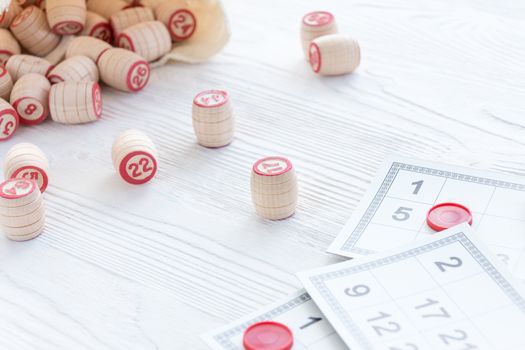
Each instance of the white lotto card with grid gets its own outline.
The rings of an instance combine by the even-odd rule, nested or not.
[[[445,202],[454,202],[464,205],[472,212],[473,218],[472,226],[483,242],[507,265],[517,278],[525,280],[525,178],[501,174],[396,157],[388,159],[382,166],[368,192],[351,218],[329,248],[329,252],[348,257],[363,256],[405,245],[435,233],[426,223],[426,214],[433,205]]]
[[[305,290],[302,290],[297,293],[281,301],[267,307],[251,315],[204,335],[203,338],[212,349],[217,350],[244,350],[243,343],[243,335],[245,330],[252,324],[263,321],[274,321],[279,322],[285,325],[292,331],[294,340],[293,349],[314,350],[347,350],[347,347],[328,322]]]
[[[521,283],[516,282],[508,270],[477,237],[468,224],[462,224],[388,253],[380,253],[298,274],[307,291],[341,337],[350,348],[366,350],[468,350],[472,349],[511,350],[525,349],[525,301]]]

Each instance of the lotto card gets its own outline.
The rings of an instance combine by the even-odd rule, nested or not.
[[[285,325],[292,331],[294,343],[293,349],[314,350],[344,350],[348,349],[314,303],[306,291],[302,290],[297,293],[289,297],[282,301],[261,310],[254,314],[209,333],[203,336],[204,339],[213,350],[243,350],[243,337],[244,331],[251,325],[263,321],[274,321],[279,322]]]
[[[489,247],[500,260],[504,262],[517,277],[525,280],[525,179],[520,177],[445,165],[396,157],[389,159],[384,163],[370,189],[349,221],[328,249],[332,253],[348,257],[363,256],[399,247],[436,233],[426,223],[426,214],[433,205],[445,202],[453,202],[461,204],[469,208],[473,216],[472,226],[478,235]]]
[[[525,349],[525,300],[522,285],[515,282],[504,265],[486,248],[466,223],[388,253],[381,253],[301,273],[299,277],[307,291],[347,345],[353,349],[376,350],[481,349]]]

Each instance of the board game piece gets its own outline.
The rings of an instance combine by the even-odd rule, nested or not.
[[[66,54],[66,58],[70,58],[79,55],[88,57],[97,63],[103,53],[107,50],[111,48],[111,45],[106,42],[96,38],[87,36],[82,36],[74,39],[70,44],[67,49]]]
[[[120,11],[112,15],[110,19],[111,26],[114,34],[115,38],[120,34],[126,29],[134,25],[139,23],[146,22],[155,21],[155,18],[152,9],[148,7],[132,7]]]
[[[309,60],[309,48],[312,40],[322,36],[338,33],[338,30],[335,18],[332,13],[325,11],[315,11],[307,14],[302,18],[301,25],[301,40],[304,53],[307,60]]]
[[[23,205],[17,206],[8,207],[0,205],[0,220],[2,216],[3,217],[17,217],[31,214],[36,210],[42,205],[42,196],[37,196],[33,201]],[[0,225],[1,227],[1,222]]]
[[[462,224],[422,240],[386,253],[380,253],[301,273],[299,277],[307,291],[341,337],[351,349],[525,349],[525,333],[522,328],[525,323],[525,293],[521,285],[508,273],[508,269],[486,248],[468,224]],[[500,229],[496,229],[491,233],[498,236]]]
[[[341,34],[331,34],[314,39],[311,43],[309,49],[309,62],[314,72],[323,75],[339,75],[352,73],[360,63],[361,56],[358,42],[348,36]]]
[[[52,51],[44,57],[45,60],[49,62],[52,66],[54,66],[58,64],[64,60],[67,49],[69,45],[76,37],[74,36],[62,36],[59,45]]]
[[[34,73],[46,76],[53,67],[48,61],[42,58],[30,55],[18,54],[19,55],[14,55],[9,58],[6,64],[6,68],[11,76],[15,83],[18,79],[27,74]]]
[[[273,321],[281,323],[290,329],[293,334],[294,340],[293,349],[312,350],[348,350],[348,349],[310,297],[303,289],[293,294],[278,302],[268,306],[252,314],[239,320],[203,335],[204,339],[213,350],[244,350],[243,341],[243,336],[246,329],[252,325],[264,321]]]
[[[426,215],[430,208],[438,203],[451,202],[460,203],[469,209],[473,216],[473,227],[477,234],[519,279],[525,280],[525,219],[522,215],[525,211],[525,178],[503,174],[398,157],[387,158],[379,170],[367,193],[345,226],[328,249],[329,252],[349,257],[363,256],[395,248],[436,233],[426,224]],[[497,234],[493,234],[496,227],[501,228]]]
[[[150,62],[156,60],[170,51],[172,46],[170,35],[163,23],[159,21],[152,21],[148,22],[143,22],[130,26],[117,36],[116,41],[119,47],[135,52]]]
[[[4,175],[6,179],[17,178],[31,180],[37,184],[41,192],[44,193],[48,185],[49,179],[49,163],[47,157],[41,149],[35,145],[30,143],[20,143],[11,147],[6,153],[4,161]]]
[[[45,211],[42,196],[35,182],[27,179],[10,179],[0,184],[0,223],[1,229],[8,238],[14,241],[24,241],[37,237],[42,231],[45,224]]]
[[[8,59],[13,55],[20,54],[21,52],[21,48],[18,42],[14,37],[9,30],[0,28],[0,65],[5,65]]]
[[[17,236],[30,234],[36,231],[42,225],[41,221],[45,215],[45,208],[42,201],[40,206],[32,212],[25,215],[8,217],[9,216],[2,216],[1,220],[3,225],[7,227],[7,231],[6,232]]]
[[[17,112],[19,116],[21,124],[30,125],[40,124],[47,118],[49,109],[48,108],[48,99],[51,86],[48,80],[43,76],[35,73],[31,73],[23,76],[15,83],[10,98],[10,102]]]
[[[86,13],[86,22],[83,30],[80,35],[90,36],[99,39],[108,43],[112,43],[112,31],[111,26],[109,20],[98,14],[94,12],[88,11]]]
[[[472,215],[469,209],[462,205],[457,203],[441,203],[431,207],[427,214],[426,221],[429,227],[435,231],[441,231],[465,222],[472,226]]]
[[[68,124],[78,124],[91,122],[99,120],[102,114],[102,96],[100,87],[98,83],[90,81],[68,81],[55,84],[51,88],[49,96],[49,106],[51,118],[56,122]]]
[[[22,11],[13,21],[10,26],[10,28],[13,34],[19,42],[28,52],[37,56],[44,56],[51,52],[60,43],[60,37],[51,31],[44,12],[36,6],[29,6]]]
[[[13,80],[11,76],[7,70],[4,66],[0,64],[0,98],[1,98],[7,101],[9,99],[13,86]]]
[[[49,25],[54,33],[60,35],[74,35],[80,33],[84,28],[86,20],[86,0],[46,0],[46,13]]]
[[[112,161],[117,172],[124,181],[136,185],[143,184],[151,180],[156,174],[158,166],[158,153],[156,147],[149,137],[140,131],[136,130],[128,130],[119,135],[115,140],[112,147]]]
[[[166,26],[171,36],[172,41],[177,42],[188,40],[192,37],[196,30],[198,23],[196,14],[192,10],[188,8],[188,2],[183,0],[166,0],[157,5],[155,9],[156,18]]]
[[[45,224],[45,214],[39,218],[39,220],[29,225],[21,227],[14,227],[8,226],[9,221],[2,225],[2,229],[4,233],[10,240],[17,241],[25,241],[30,240],[40,235],[44,228]],[[4,217],[3,220],[7,220]]]
[[[19,119],[18,115],[16,111],[7,101],[0,97],[0,141],[5,141],[11,138],[14,134],[18,128],[19,124]],[[0,72],[2,67],[0,65]]]
[[[251,325],[245,330],[243,338],[243,345],[246,350],[290,350],[293,345],[293,335],[290,329],[285,325],[281,323],[273,321],[262,321]]]
[[[235,119],[232,105],[228,92],[221,90],[206,90],[197,94],[193,101],[192,112],[192,118],[193,126],[198,142],[203,146],[213,148],[226,146],[232,142],[235,130]]]
[[[60,82],[70,82],[87,81],[98,82],[99,78],[98,68],[94,62],[88,56],[74,56],[67,59],[59,64],[51,70],[47,76],[49,80],[52,84]]]
[[[251,189],[252,199],[257,213],[263,217],[272,220],[279,220],[287,218],[294,214],[297,204],[298,191],[295,171],[291,163],[287,158],[278,156],[271,156],[259,160],[253,165],[251,175]]]
[[[142,90],[148,83],[150,75],[150,67],[148,62],[142,57],[128,50],[117,48],[112,48],[103,52],[98,60],[98,65],[100,77],[104,83],[119,90],[129,92],[136,92]]]
[[[0,14],[0,28],[9,28],[9,27],[14,19],[23,9],[17,1],[10,1],[9,6],[9,7],[4,10]]]
[[[87,9],[100,15],[107,19],[108,19],[114,14],[126,8],[131,5],[122,0],[113,0],[109,1],[105,0],[89,0],[87,3]]]

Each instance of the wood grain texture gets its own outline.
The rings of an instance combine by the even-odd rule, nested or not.
[[[424,6],[418,1],[335,1],[271,0],[262,2],[227,0],[225,6],[231,22],[232,40],[223,53],[202,65],[176,64],[153,70],[150,85],[138,94],[128,94],[104,87],[104,115],[100,122],[82,126],[62,125],[48,121],[38,126],[21,128],[12,140],[0,145],[2,156],[13,143],[31,141],[43,149],[51,163],[50,184],[45,194],[48,226],[39,238],[22,244],[0,239],[0,349],[206,349],[198,335],[277,299],[299,287],[295,272],[341,260],[324,252],[353,211],[385,155],[393,153],[524,175],[525,171],[525,72],[522,67],[525,57],[525,8],[520,3],[473,0],[460,4],[447,0]],[[362,64],[352,76],[320,77],[313,73],[304,58],[299,34],[301,15],[319,8],[335,13],[340,31],[358,39],[362,50]],[[250,199],[250,167],[257,158],[274,154],[286,155],[294,163],[300,185],[297,213],[289,220],[273,222],[258,218]],[[209,150],[197,144],[192,128],[191,107],[195,94],[210,87],[229,91],[236,113],[236,136],[230,147]],[[115,136],[132,127],[150,134],[159,150],[159,171],[154,180],[144,186],[129,186],[116,176],[111,163],[111,145]]]

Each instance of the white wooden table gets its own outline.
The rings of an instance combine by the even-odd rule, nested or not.
[[[202,65],[177,64],[154,70],[151,83],[142,93],[131,95],[104,88],[104,120],[89,125],[69,126],[48,122],[37,127],[22,128],[12,140],[0,145],[1,156],[16,142],[33,141],[45,151],[52,164],[51,183],[45,195],[48,221],[44,234],[32,241],[19,244],[0,238],[0,349],[206,349],[199,335],[300,288],[295,272],[341,260],[324,251],[351,214],[385,155],[392,153],[520,174],[525,174],[525,7],[521,2],[483,0],[422,2],[418,0],[331,1],[277,0],[255,1],[225,0],[234,36],[224,52]],[[313,75],[302,56],[298,30],[301,15],[317,8],[335,12],[341,30],[360,40],[363,63],[352,76],[325,78]],[[292,159],[299,177],[300,197],[297,214],[286,221],[270,222],[257,217],[250,201],[249,168],[259,156],[282,154]],[[191,124],[191,100],[198,91],[210,88],[224,88],[230,92],[236,109],[238,129],[234,143],[217,151],[197,146]],[[161,152],[159,174],[151,183],[136,188],[121,182],[112,168],[110,150],[115,135],[128,128],[137,128],[149,133]]]

